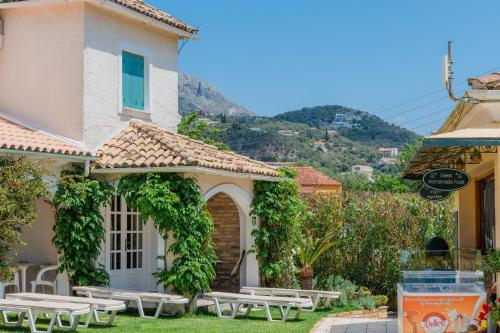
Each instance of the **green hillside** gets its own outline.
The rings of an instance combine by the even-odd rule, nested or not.
[[[381,156],[375,148],[350,139],[341,135],[327,135],[327,131],[312,127],[307,124],[283,121],[275,118],[262,118],[228,118],[226,123],[219,123],[215,125],[221,129],[218,139],[226,143],[232,150],[255,159],[266,161],[294,162],[300,165],[310,165],[316,167],[329,175],[333,175],[351,170],[351,166],[357,164],[367,164],[383,172],[396,172],[395,166],[381,165],[379,161]],[[320,140],[325,143],[325,151],[314,146],[314,142]],[[279,133],[280,130],[288,130],[292,132],[291,137]]]
[[[403,148],[406,143],[415,141],[418,137],[418,135],[410,131],[396,125],[390,124],[378,117],[365,112],[337,105],[326,105],[324,106],[319,106],[288,112],[275,116],[276,119],[298,123],[303,123],[315,128],[324,129],[330,127],[336,118],[337,114],[344,114],[356,118],[351,121],[356,127],[350,128],[338,129],[338,134],[361,144],[376,147],[394,147]]]

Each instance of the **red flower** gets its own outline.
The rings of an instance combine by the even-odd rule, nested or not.
[[[486,320],[486,314],[484,312],[480,312],[479,314],[479,318],[481,321]]]

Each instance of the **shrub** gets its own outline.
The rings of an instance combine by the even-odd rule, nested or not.
[[[281,174],[284,179],[280,182],[269,182],[259,181],[254,183],[254,198],[251,205],[251,214],[254,224],[260,221],[259,228],[251,232],[255,240],[255,245],[253,249],[260,264],[261,281],[263,286],[289,287],[295,287],[297,283],[295,276],[296,270],[293,259],[293,251],[299,237],[301,224],[305,210],[298,193],[298,186],[292,179],[297,175],[292,169],[281,169]]]
[[[400,276],[400,251],[404,249],[423,249],[428,238],[439,236],[453,244],[453,200],[437,203],[426,201],[411,193],[397,193],[348,192],[339,197],[305,199],[312,216],[303,225],[312,230],[312,234],[319,235],[331,232],[337,235],[338,245],[325,252],[324,256],[314,266],[315,277],[319,285],[326,285],[331,275],[339,275],[356,283],[367,287],[375,294],[395,295],[396,285]]]
[[[367,287],[360,287],[350,281],[339,276],[332,275],[325,280],[323,284],[315,284],[316,289],[324,290],[328,290],[340,292],[340,298],[332,300],[332,305],[336,307],[344,307],[351,306],[360,309],[371,310],[385,304],[382,303],[387,301],[387,296],[381,295],[373,296]],[[317,279],[315,282],[318,283]]]
[[[493,273],[497,273],[500,272],[500,250],[491,250],[487,255],[487,263],[489,272]]]
[[[371,310],[375,309],[377,307],[376,304],[375,296],[370,296],[362,296],[358,298],[353,301],[353,304],[360,309]]]

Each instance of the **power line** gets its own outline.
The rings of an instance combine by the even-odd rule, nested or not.
[[[447,120],[447,117],[443,117],[445,118],[442,118],[434,120],[431,122],[426,123],[415,127],[409,128],[407,129],[414,131],[412,130],[418,129],[422,127],[428,126],[433,124],[437,122],[441,122],[445,120],[446,118]]]
[[[410,100],[384,109],[378,111],[374,113],[371,114],[376,115],[377,115],[397,108],[403,106],[410,104],[414,102],[425,98],[429,96],[431,96],[440,92],[444,92],[445,90],[445,88],[441,88],[441,89],[434,91],[424,95]]]
[[[387,108],[378,111],[374,113],[371,114],[376,115],[378,115],[385,112],[395,109],[399,107],[404,106],[433,95],[437,94],[437,93],[446,91],[445,87],[440,89],[436,90],[435,90],[418,97],[409,100]],[[498,67],[495,67],[477,74],[479,76],[483,75],[488,74],[496,70],[500,69],[500,66],[496,66]],[[456,86],[462,85],[466,83],[467,83],[467,79],[458,82]]]
[[[424,104],[419,105],[403,111],[396,114],[391,115],[387,117],[384,117],[384,119],[392,119],[404,114],[406,114],[408,113],[416,110],[433,104],[439,102],[448,98],[448,96],[444,96],[444,97],[428,102]]]
[[[440,113],[444,111],[447,111],[451,108],[448,106],[445,107],[440,109],[424,115],[420,117],[408,120],[404,122],[398,124],[398,126],[400,126],[417,121],[421,120],[433,115]]]

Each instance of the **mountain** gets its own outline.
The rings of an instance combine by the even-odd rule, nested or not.
[[[183,73],[179,73],[179,110],[181,114],[185,114],[189,112],[196,112],[200,111],[204,114],[215,116],[222,114],[232,117],[241,117],[254,116],[256,115],[244,107],[233,102],[228,99],[213,86],[207,82]]]
[[[413,142],[419,137],[416,133],[387,122],[376,116],[359,110],[337,105],[326,105],[307,108],[303,108],[299,110],[291,111],[275,116],[276,119],[292,122],[307,124],[318,129],[335,128],[340,135],[365,145],[384,147],[391,147],[404,148],[406,143]],[[346,128],[340,128],[344,126],[349,126]]]

